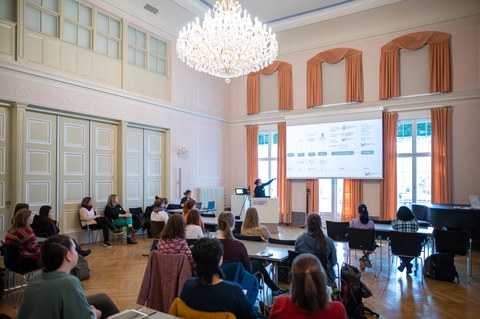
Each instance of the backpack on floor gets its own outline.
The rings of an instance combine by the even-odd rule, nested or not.
[[[454,264],[454,255],[446,253],[438,253],[430,256],[426,258],[424,267],[422,272],[424,276],[439,280],[452,282],[459,283],[459,278],[458,273]]]
[[[379,317],[379,314],[374,312],[363,304],[362,299],[372,296],[372,294],[370,290],[361,279],[362,274],[356,267],[346,264],[344,264],[341,269],[341,301],[345,307],[349,317],[361,319],[368,318],[364,315],[367,313],[377,318]]]
[[[72,269],[71,274],[75,276],[81,280],[85,280],[90,278],[90,272],[87,260],[82,256],[78,254],[78,261],[76,266]]]

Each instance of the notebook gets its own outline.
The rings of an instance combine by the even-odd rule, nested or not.
[[[471,208],[476,209],[480,209],[480,195],[469,195],[469,199],[471,207]]]

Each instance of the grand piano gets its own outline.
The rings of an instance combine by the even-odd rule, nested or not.
[[[435,226],[441,226],[451,228],[464,229],[478,233],[480,230],[480,209],[474,209],[467,205],[455,205],[433,204],[412,204],[412,210],[418,220],[424,220]]]

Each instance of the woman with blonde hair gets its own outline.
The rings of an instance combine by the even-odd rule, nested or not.
[[[115,233],[122,233],[124,230],[116,230],[112,222],[107,218],[103,216],[97,214],[93,208],[92,201],[92,197],[84,197],[81,203],[81,207],[79,213],[82,229],[87,229],[87,228],[96,230],[101,229],[103,233],[103,237],[104,241],[103,246],[107,247],[111,247],[111,244],[109,240],[110,235],[109,230],[113,231]]]
[[[271,238],[272,236],[270,232],[264,225],[260,225],[258,211],[256,207],[248,207],[245,218],[243,224],[241,228],[241,234],[248,236],[260,236],[264,242],[268,242],[268,238]]]
[[[275,302],[270,313],[270,318],[274,319],[291,318],[308,318],[315,319],[319,318],[334,319],[347,319],[346,310],[342,303],[337,301],[329,302],[329,298],[326,285],[326,274],[320,262],[317,257],[308,253],[304,253],[295,258],[292,265],[292,271],[291,296],[280,296]]]
[[[15,245],[18,247],[23,269],[28,271],[32,271],[39,268],[38,262],[40,255],[40,245],[37,241],[37,239],[33,230],[30,226],[33,222],[32,211],[26,208],[22,208],[16,213],[12,220],[12,226],[8,231],[5,240],[5,244]]]
[[[118,195],[114,194],[109,195],[107,204],[105,207],[105,216],[113,220],[114,227],[127,227],[127,244],[138,244],[135,240],[136,232],[131,225],[133,225],[132,214],[124,210],[120,205],[118,199]]]

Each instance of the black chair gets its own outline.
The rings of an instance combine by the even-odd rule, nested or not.
[[[374,262],[376,266],[376,254],[375,250],[377,246],[375,236],[375,229],[369,229],[347,228],[348,238],[348,263],[350,263],[351,257],[351,251],[362,251],[362,253],[366,252],[374,254]],[[382,253],[380,249],[381,256],[380,257],[380,272],[382,268]],[[376,277],[376,271],[375,274]]]
[[[167,211],[171,210],[182,209],[181,205],[179,204],[168,204],[167,209]]]
[[[3,243],[2,248],[2,253],[4,257],[4,263],[6,270],[5,277],[7,281],[7,288],[4,290],[10,290],[18,288],[22,288],[26,286],[29,280],[32,273],[36,270],[42,268],[38,265],[35,267],[28,267],[23,263],[18,246],[13,244],[9,244]],[[16,282],[15,274],[20,274],[22,280],[20,286],[15,286]],[[16,303],[15,304],[17,308],[21,298],[20,294],[18,294]],[[13,287],[11,286],[10,281],[10,276],[12,279]]]
[[[191,247],[199,240],[197,239],[186,239],[188,246]]]
[[[349,226],[349,222],[340,222],[326,221],[327,234],[333,241],[342,242],[348,242],[348,235],[347,230]]]
[[[165,222],[161,221],[162,222],[154,221],[150,221],[150,228],[151,236],[154,238],[158,238],[165,226]]]
[[[335,277],[336,275],[338,279],[338,273],[332,277],[330,271],[327,270],[328,265],[328,261],[327,254],[323,253],[311,253],[314,255],[318,258],[327,275],[327,285],[332,286],[332,285],[335,281]],[[288,251],[288,256],[287,265],[289,269],[290,269],[293,262],[295,258],[303,253],[297,251],[289,250]],[[338,262],[336,265],[339,268]],[[336,286],[340,288],[340,285]]]
[[[234,234],[234,237],[239,240],[254,241],[258,242],[262,242],[263,241],[262,237],[258,236],[249,236],[238,234]]]
[[[295,244],[296,240],[286,240],[273,238],[269,237],[271,238],[268,238],[268,242],[274,244],[286,245],[291,246],[295,246]]]
[[[146,229],[145,224],[146,219],[145,219],[142,207],[131,207],[133,208],[129,208],[129,212],[132,214],[133,228],[137,230],[142,230],[143,233]]]
[[[241,220],[235,220],[235,226],[232,232],[234,233],[232,234],[240,234],[241,232],[241,228],[243,224],[243,221]]]
[[[421,263],[421,269],[423,269],[423,259],[421,255],[423,248],[423,236],[418,233],[409,233],[405,232],[391,231],[390,234],[390,248],[388,252],[389,267],[388,268],[388,280],[390,277],[390,267],[392,262],[391,257],[397,256],[400,257],[408,257],[416,259],[420,259]],[[418,267],[418,263],[413,273],[416,274]],[[422,286],[423,284],[423,274],[422,277]]]
[[[467,231],[440,231],[442,230],[434,232],[435,247],[436,251],[440,253],[449,253],[454,255],[467,256],[467,281],[469,285],[471,283],[472,261],[471,257],[472,251],[472,243],[470,235]]]

